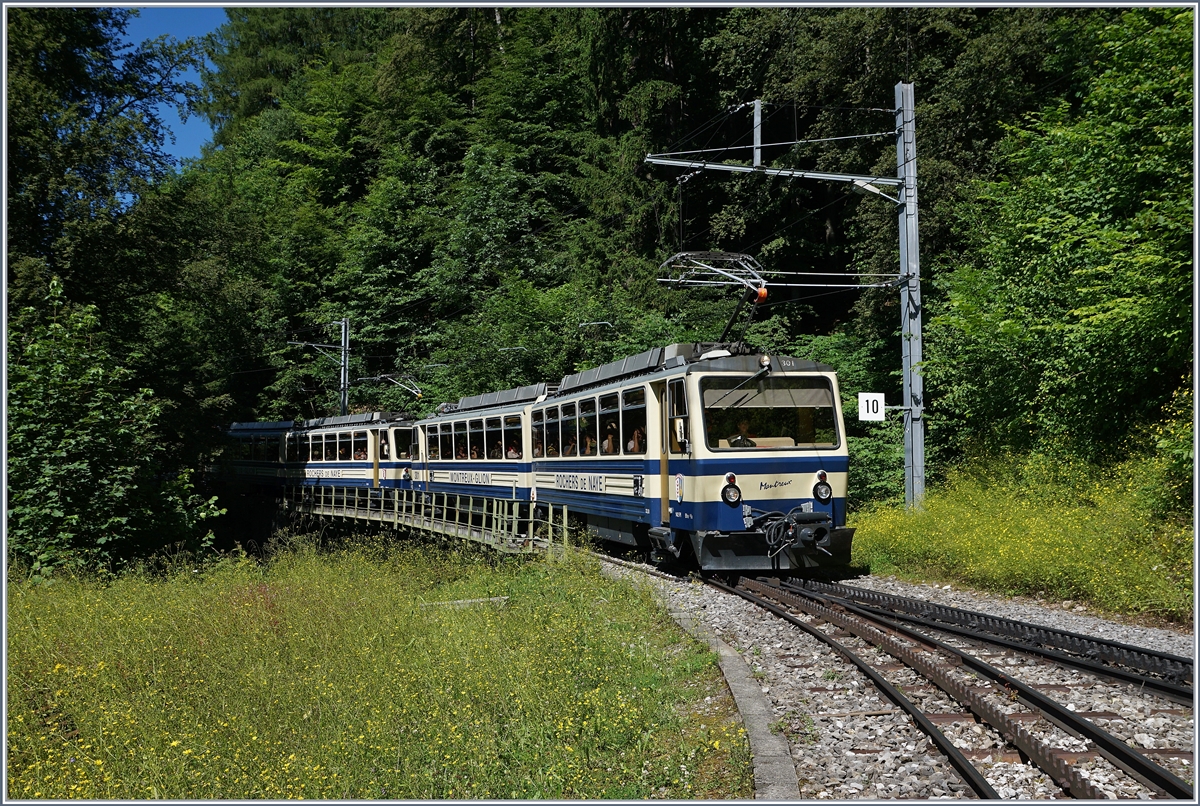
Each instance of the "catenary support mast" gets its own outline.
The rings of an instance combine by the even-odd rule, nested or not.
[[[923,379],[919,369],[922,361],[922,316],[920,278],[918,224],[917,171],[916,163],[913,84],[900,83],[895,86],[898,178],[904,181],[900,187],[899,228],[900,247],[901,337],[902,342],[905,467],[905,501],[909,507],[918,505],[925,495],[925,442],[923,412]]]

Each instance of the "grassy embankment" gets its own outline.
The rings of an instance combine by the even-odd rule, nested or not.
[[[604,578],[586,558],[519,561],[480,557],[466,550],[388,549],[380,542],[361,542],[328,553],[300,545],[261,565],[243,558],[160,578],[133,575],[107,583],[60,581],[50,585],[12,584],[8,601],[8,793],[11,798],[542,798],[751,797],[748,746],[710,651],[682,634],[644,590]],[[458,607],[422,604],[503,596],[508,601]]]
[[[1022,461],[992,465],[988,472],[961,472],[928,491],[922,510],[910,512],[896,506],[871,508],[850,519],[857,528],[853,560],[879,574],[895,574],[901,578],[955,582],[983,590],[1078,601],[1108,612],[1151,615],[1190,624],[1193,611],[1193,528],[1186,515],[1164,516],[1154,510],[1163,487],[1161,474],[1149,463],[1136,461],[1104,473],[1082,464],[1036,457]]]

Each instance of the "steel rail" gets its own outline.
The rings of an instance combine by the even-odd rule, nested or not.
[[[1041,712],[1049,721],[1092,742],[1100,754],[1134,777],[1174,798],[1195,800],[1192,786],[1090,721],[1085,719],[1028,685],[966,652],[925,635],[911,628],[885,618],[873,615],[858,605],[841,604],[845,610],[865,619],[876,619],[892,630],[912,640],[936,645],[940,651],[958,657],[964,666],[999,685],[1016,692],[1020,700],[1029,707]],[[1010,740],[1062,785],[1054,772],[1055,766],[1066,767],[1066,763],[1045,753],[1042,745],[1022,729],[1016,729],[1038,744],[1036,756],[1017,741]],[[780,600],[787,599],[803,609],[820,601],[832,605],[830,598],[810,591],[789,592],[777,589]],[[1015,724],[992,703],[980,703],[996,713],[1008,727],[1002,731],[1015,729]],[[816,604],[821,609],[834,616],[835,623],[844,618],[831,609]],[[1084,781],[1076,770],[1070,769],[1072,788],[1076,779]],[[1049,767],[1043,764],[1043,759],[1054,765]],[[999,724],[987,720],[1000,730]],[[754,583],[760,587],[769,588],[761,583]],[[1077,790],[1070,788],[1073,796]]]
[[[930,619],[882,608],[860,605],[867,611],[878,616],[897,619],[947,633],[982,641],[986,643],[1045,658],[1061,665],[1073,668],[1120,683],[1142,688],[1172,701],[1191,706],[1194,702],[1193,689],[1189,686],[1183,686],[1155,677],[1150,677],[1122,668],[1091,660],[1064,652],[1001,637],[996,634],[967,627],[960,627]],[[829,597],[840,604],[854,604],[851,600],[838,597]]]
[[[1053,779],[1057,785],[1074,798],[1104,799],[1103,793],[1063,759],[1055,755],[1052,748],[1039,740],[1002,710],[991,698],[944,671],[945,665],[934,662],[913,646],[907,646],[872,623],[872,617],[860,614],[856,618],[833,609],[816,594],[809,592],[791,592],[759,581],[743,579],[743,585],[836,625],[891,654],[934,683],[994,729]],[[919,639],[905,636],[927,646],[937,643],[921,635]]]
[[[818,629],[762,598],[740,588],[730,586],[709,578],[707,584],[724,591],[735,594],[783,619],[825,643],[857,667],[891,701],[904,710],[947,758],[963,779],[981,799],[1000,799],[999,795],[982,774],[932,721],[916,705],[861,658]]]
[[[830,592],[863,603],[880,605],[891,609],[1013,638],[1025,644],[1049,647],[1091,659],[1100,658],[1129,668],[1160,675],[1173,681],[1192,681],[1194,660],[1186,657],[1090,636],[911,598],[878,592],[846,585],[809,580],[802,583],[805,589]]]

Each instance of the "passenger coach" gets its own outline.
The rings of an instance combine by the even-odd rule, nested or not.
[[[739,344],[674,344],[563,378],[558,385],[542,384],[467,398],[440,406],[437,415],[414,421],[403,415],[378,413],[293,423],[234,424],[230,434],[252,448],[236,463],[245,478],[286,487],[360,487],[367,492],[400,489],[423,493],[517,501],[526,518],[546,504],[563,505],[603,540],[639,547],[661,558],[692,556],[702,571],[787,571],[848,564],[853,530],[845,527],[848,462],[836,374],[832,368],[809,361],[757,352]]]

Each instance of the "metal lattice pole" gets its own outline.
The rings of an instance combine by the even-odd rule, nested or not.
[[[919,506],[925,494],[925,441],[923,411],[923,381],[920,368],[922,360],[922,327],[918,227],[917,172],[916,163],[913,84],[900,83],[895,86],[896,116],[897,177],[903,181],[900,191],[902,203],[899,210],[901,297],[905,468],[905,498],[907,507]]]

